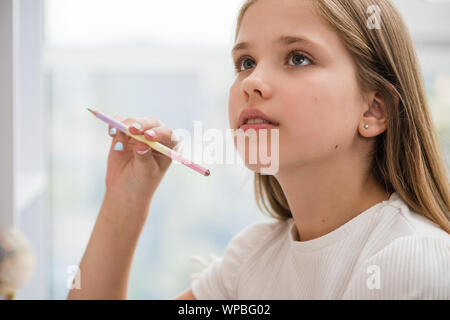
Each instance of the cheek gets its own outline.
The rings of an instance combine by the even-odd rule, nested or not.
[[[355,96],[354,85],[344,81],[339,81],[328,72],[324,73],[317,72],[313,74],[305,75],[305,80],[287,89],[279,96],[284,98],[281,105],[283,110],[282,114],[284,126],[284,141],[286,145],[286,151],[297,150],[304,154],[317,155],[330,150],[334,150],[336,145],[346,144],[354,129],[355,115],[355,100],[351,98]]]
[[[237,113],[239,112],[239,101],[238,90],[238,86],[235,81],[230,88],[229,90],[228,105],[228,112],[229,124],[230,128],[235,128],[237,125],[237,120],[239,116]]]
[[[285,123],[286,134],[290,137],[301,140],[306,143],[309,141],[317,143],[317,139],[321,137],[330,126],[330,122],[336,117],[335,110],[333,106],[336,102],[332,96],[328,92],[329,89],[321,82],[320,84],[310,79],[307,81],[302,81],[302,83],[290,88],[279,96],[283,97],[282,108],[283,123]]]

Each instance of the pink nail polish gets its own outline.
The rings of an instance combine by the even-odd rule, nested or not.
[[[142,130],[142,126],[138,123],[135,123],[131,126],[134,128],[138,131]]]
[[[147,130],[146,133],[150,136],[154,138],[156,136],[156,132],[155,134],[154,130],[150,129],[151,130]]]
[[[139,155],[143,155],[147,153],[149,153],[147,152],[151,149],[150,148],[146,149],[148,150],[136,151]]]

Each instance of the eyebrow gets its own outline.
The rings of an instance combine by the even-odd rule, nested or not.
[[[294,43],[302,43],[309,46],[314,47],[320,48],[320,45],[308,39],[294,36],[282,36],[280,37],[274,41],[274,44],[288,45]],[[233,54],[237,51],[245,49],[247,49],[252,45],[248,42],[240,42],[234,46],[231,52]]]

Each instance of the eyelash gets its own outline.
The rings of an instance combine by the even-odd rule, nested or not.
[[[293,50],[287,55],[288,61],[292,56],[297,55],[299,55],[304,57],[308,59],[311,63],[311,65],[315,63],[314,59],[313,59],[308,55],[302,52],[297,50]],[[238,73],[248,70],[249,69],[241,70],[241,65],[244,60],[251,57],[247,56],[243,56],[239,58],[238,58],[234,64],[235,68],[235,72]],[[291,66],[293,67],[297,67],[302,65],[295,65],[297,66]],[[306,66],[301,66],[304,67]]]

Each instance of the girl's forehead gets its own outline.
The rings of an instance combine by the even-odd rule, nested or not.
[[[246,11],[243,18],[243,22],[249,21],[266,25],[276,22],[278,24],[294,24],[298,25],[307,23],[316,22],[320,19],[315,13],[313,5],[309,0],[294,1],[292,0],[266,0],[264,1],[258,0],[249,7]]]
[[[241,43],[246,43],[244,49],[252,47],[260,47],[261,50],[280,47],[295,42],[288,39],[283,40],[280,38],[300,38],[306,41],[294,41],[306,48],[314,51],[310,54],[315,54],[320,58],[328,60],[331,55],[339,53],[349,55],[340,37],[335,29],[326,21],[316,13],[314,6],[312,2],[317,0],[258,0],[248,8],[244,15],[239,28],[235,46],[241,46]],[[232,49],[231,54],[237,52]]]
[[[258,38],[268,41],[274,41],[282,35],[301,34],[310,39],[320,41],[323,37],[323,41],[328,41],[326,38],[328,34],[333,32],[326,22],[317,15],[314,11],[310,0],[259,0],[250,6],[245,13],[239,29],[238,37],[236,42],[247,41]]]

